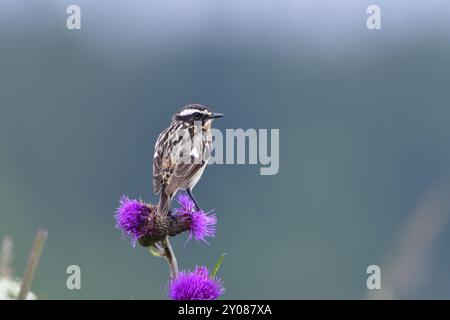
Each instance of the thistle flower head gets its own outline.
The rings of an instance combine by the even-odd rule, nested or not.
[[[115,219],[116,221],[116,227],[126,234],[132,238],[132,242],[134,247],[138,238],[144,233],[144,229],[145,223],[149,218],[151,213],[151,209],[148,204],[138,200],[130,199],[126,196],[122,196],[120,200],[120,204],[116,211]]]
[[[194,272],[189,272],[181,271],[177,278],[170,280],[168,287],[168,294],[171,300],[214,300],[224,293],[223,282],[219,279],[209,277],[209,270],[205,267],[201,266],[195,268]]]
[[[189,228],[189,235],[188,240],[194,238],[198,241],[202,241],[206,242],[206,237],[215,237],[217,219],[215,215],[212,211],[206,213],[202,210],[197,211],[194,203],[188,195],[184,194],[180,194],[177,199],[180,206],[176,211],[176,214],[181,216],[190,221]]]
[[[184,193],[180,193],[177,200],[180,206],[180,208],[178,208],[178,212],[181,213],[190,213],[195,211],[196,209],[195,203],[194,203],[188,195]]]

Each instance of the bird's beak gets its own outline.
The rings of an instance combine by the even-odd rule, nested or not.
[[[224,117],[224,114],[220,113],[213,113],[208,117],[211,119],[215,119],[219,118]]]

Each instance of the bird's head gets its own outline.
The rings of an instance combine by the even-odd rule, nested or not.
[[[192,104],[184,107],[175,114],[173,118],[176,121],[182,121],[191,124],[197,124],[195,123],[201,124],[203,128],[208,130],[211,126],[211,122],[215,119],[223,117],[224,115],[220,113],[216,113],[212,112],[209,108],[203,105],[197,104]]]

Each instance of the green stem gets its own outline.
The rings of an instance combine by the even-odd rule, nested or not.
[[[12,256],[12,246],[13,246],[11,237],[7,236],[5,236],[2,241],[2,245],[0,253],[0,277],[9,278],[12,276],[11,266]]]
[[[164,250],[164,256],[169,265],[171,277],[173,279],[177,278],[179,273],[178,267],[177,260],[167,235],[167,237],[162,241],[162,245]]]
[[[30,252],[27,267],[23,276],[20,291],[18,297],[19,300],[25,300],[28,293],[31,288],[34,276],[44,244],[46,239],[49,233],[45,230],[39,229],[34,241],[33,246]]]

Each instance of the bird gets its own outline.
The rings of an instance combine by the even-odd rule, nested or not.
[[[172,116],[172,120],[169,126],[160,133],[155,144],[153,160],[153,190],[155,194],[160,194],[157,210],[157,214],[164,216],[170,214],[171,203],[173,198],[179,190],[186,190],[188,195],[195,205],[197,211],[201,210],[196,199],[193,195],[192,190],[200,179],[204,171],[211,154],[212,148],[212,142],[211,127],[213,120],[223,117],[225,114],[212,112],[210,108],[200,104],[190,104],[185,106]]]

